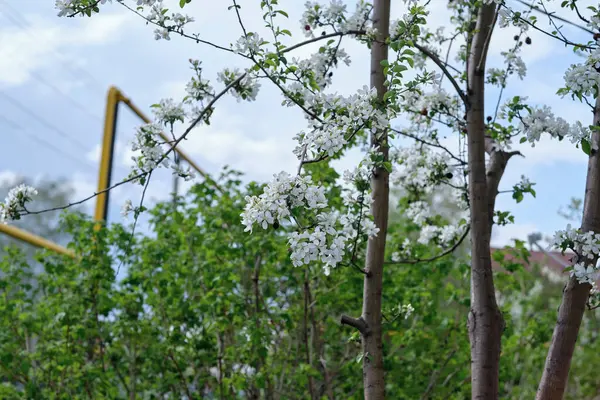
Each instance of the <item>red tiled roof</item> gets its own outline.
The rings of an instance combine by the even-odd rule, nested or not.
[[[554,251],[550,252],[534,251],[530,251],[529,262],[528,264],[523,260],[518,260],[528,269],[534,265],[545,266],[557,273],[563,273],[564,271],[565,265],[571,265],[571,259],[574,254],[565,253],[564,255],[559,252]],[[504,255],[506,260],[513,260],[516,258],[511,254],[508,253]],[[492,260],[492,268],[497,269],[501,267],[496,261]],[[492,253],[503,250],[501,249],[493,248],[491,250]]]

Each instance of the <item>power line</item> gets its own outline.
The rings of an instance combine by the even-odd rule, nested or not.
[[[592,35],[596,32],[591,30],[586,27],[571,21],[558,15],[554,12],[549,12],[538,7],[523,0],[515,0],[529,8],[547,16],[550,18],[556,19]]]
[[[56,86],[46,80],[40,75],[34,71],[30,71],[29,73],[34,79],[48,87],[69,101],[73,105],[95,119],[102,121],[100,117],[91,111],[85,106],[73,98]],[[4,4],[17,15],[20,17],[16,18],[6,13],[5,16],[17,26],[24,32],[30,36],[32,36],[31,31],[25,30],[30,26],[27,22],[17,11],[4,1]],[[91,79],[95,79],[91,76],[90,74]]]
[[[50,88],[67,100],[73,105],[77,108],[81,110],[89,116],[101,122],[102,122],[102,118],[89,109],[85,106],[64,92],[59,88],[53,84],[47,81],[42,77],[34,71],[30,71],[29,74],[30,75],[39,82]]]
[[[16,130],[22,131],[27,137],[36,142],[52,150],[58,154],[62,156],[66,157],[77,163],[91,169],[93,168],[89,164],[84,162],[71,154],[49,142],[42,138],[32,134],[26,130],[23,126],[1,114],[0,115],[0,119],[6,122],[11,127]]]
[[[26,30],[32,26],[20,13],[5,0],[0,0],[9,12],[4,14],[8,19],[24,31],[28,36],[33,37],[30,31]],[[56,50],[51,50],[51,52],[60,63],[74,75],[78,75],[77,71],[81,74],[86,76],[87,79],[95,84],[98,88],[103,89],[104,87],[98,80],[87,71],[64,61],[60,56],[60,52]]]
[[[33,112],[27,107],[14,98],[10,96],[3,92],[0,92],[1,97],[2,96],[12,104],[20,109],[24,112],[29,115],[47,128],[55,132],[59,135],[78,147],[84,151],[88,151],[87,146],[75,139],[70,135],[66,133],[62,130]]]

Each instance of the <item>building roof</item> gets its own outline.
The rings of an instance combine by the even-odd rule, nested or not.
[[[565,253],[564,255],[557,251],[537,251],[531,250],[528,263],[521,259],[519,260],[515,260],[515,258],[512,254],[508,253],[505,254],[505,260],[513,260],[521,263],[526,269],[530,270],[535,264],[542,268],[542,273],[546,272],[545,274],[551,273],[554,275],[563,276],[565,281],[568,276],[568,274],[564,272],[564,268],[572,264],[571,258],[575,255],[571,253]],[[500,264],[492,259],[492,269],[501,269]],[[491,248],[492,253],[503,250],[499,248]]]

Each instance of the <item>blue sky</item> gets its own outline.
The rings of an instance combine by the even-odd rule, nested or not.
[[[190,75],[187,60],[192,57],[203,61],[207,76],[217,88],[216,73],[226,66],[246,66],[238,57],[175,36],[169,41],[154,41],[151,26],[118,4],[108,4],[93,18],[57,18],[53,0],[0,0],[0,133],[4,151],[0,160],[0,179],[18,174],[33,177],[67,177],[77,189],[76,199],[90,195],[96,186],[106,92],[111,84],[117,86],[149,115],[149,106],[163,98],[181,98]],[[205,171],[216,173],[225,163],[244,171],[250,179],[265,180],[281,170],[294,171],[296,167],[293,136],[305,126],[299,110],[280,108],[281,94],[264,81],[258,101],[251,103],[238,103],[231,97],[218,104],[211,126],[195,130],[183,147]],[[517,224],[496,229],[493,241],[496,245],[506,244],[512,236],[523,239],[534,230],[548,235],[566,224],[556,211],[573,197],[583,197],[586,168],[586,156],[568,142],[556,142],[545,138],[536,147],[516,146],[526,157],[510,161],[501,189],[509,189],[523,174],[536,183],[537,199],[527,198],[517,206],[509,195],[501,195],[497,208],[513,211]],[[529,74],[522,82],[512,77],[506,96],[526,95],[531,102],[550,105],[557,114],[571,122],[592,123],[588,107],[555,95],[567,66],[581,60],[555,41],[537,32],[531,32],[532,44],[523,55]],[[184,10],[197,19],[192,28],[205,39],[227,46],[242,34],[233,12],[227,10],[228,2],[208,2],[196,0]],[[352,65],[335,73],[335,90],[348,94],[368,83],[368,50],[347,41],[345,47],[353,60]],[[127,175],[130,155],[126,149],[139,120],[123,107],[119,121],[115,180]],[[514,30],[495,31],[488,66],[501,66],[500,52],[512,47]],[[140,188],[129,185],[113,192],[110,220],[120,220],[119,210],[125,199],[139,200]],[[153,199],[166,199],[171,191],[170,172],[162,171],[154,175],[148,194]],[[299,21],[304,1],[281,1],[291,19],[283,23],[301,40]],[[258,1],[241,9],[246,25],[252,31],[263,29]],[[445,0],[433,0],[432,30],[446,22]],[[357,160],[356,153],[339,162],[340,167],[349,168]],[[588,40],[579,32],[567,28],[566,32],[579,40]],[[495,93],[490,90],[487,108],[495,105]],[[401,16],[403,6],[396,4],[393,14]],[[313,48],[299,50],[298,56],[309,55]],[[540,27],[548,24],[540,18]]]

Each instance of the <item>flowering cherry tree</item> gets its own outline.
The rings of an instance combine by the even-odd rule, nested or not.
[[[153,26],[157,41],[179,36],[235,54],[253,65],[245,70],[229,66],[220,72],[214,84],[206,78],[200,60],[190,60],[192,75],[183,100],[165,99],[154,105],[155,120],[138,128],[133,145],[135,165],[129,177],[115,186],[130,182],[146,184],[155,168],[172,168],[174,173],[192,180],[192,173],[169,161],[174,149],[199,125],[208,124],[217,101],[229,93],[239,101],[255,101],[263,84],[273,85],[281,92],[284,106],[300,108],[306,119],[306,127],[295,136],[298,172],[278,172],[259,195],[247,197],[241,221],[248,232],[288,227],[290,256],[294,266],[320,265],[325,275],[335,274],[335,268],[347,264],[364,275],[363,307],[361,317],[342,316],[342,323],[357,329],[361,336],[365,399],[384,399],[385,393],[382,341],[383,265],[412,264],[433,259],[423,259],[424,249],[436,248],[438,259],[454,251],[471,234],[471,309],[468,322],[472,364],[472,398],[497,399],[501,338],[504,322],[495,297],[490,251],[491,226],[513,222],[511,214],[495,209],[501,180],[510,159],[521,154],[510,149],[513,140],[534,145],[545,135],[580,148],[590,157],[582,228],[557,232],[554,245],[564,250],[571,249],[576,254],[538,394],[539,399],[562,399],[577,335],[588,299],[599,253],[600,229],[600,175],[598,113],[594,104],[600,80],[597,35],[587,43],[576,43],[564,37],[551,12],[545,12],[555,29],[547,34],[587,56],[583,63],[569,67],[559,92],[585,103],[595,112],[591,125],[557,117],[547,105],[529,104],[525,96],[502,97],[509,80],[526,78],[527,68],[520,56],[523,48],[532,44],[527,32],[532,29],[543,30],[532,11],[544,12],[545,0],[520,12],[510,0],[454,0],[447,3],[453,32],[431,31],[426,23],[431,7],[440,5],[430,0],[405,0],[406,12],[399,20],[390,21],[390,0],[359,1],[351,6],[339,0],[324,2],[307,1],[300,25],[306,39],[286,46],[291,31],[280,26],[288,15],[275,0],[258,1],[269,37],[246,30],[240,4],[234,0],[228,6],[238,19],[241,37],[228,48],[206,41],[187,29],[194,17],[169,11],[161,0],[115,0]],[[348,96],[330,92],[336,66],[352,62],[341,45],[347,39],[360,42],[371,49],[371,84]],[[311,164],[327,164],[354,147],[363,148],[363,157],[353,170],[342,171],[343,202],[331,203],[331,188],[309,173]],[[418,235],[401,237],[387,234],[390,183],[401,190],[400,209],[418,229]],[[0,207],[3,221],[42,211],[27,210],[26,204],[35,194],[34,188],[18,187]],[[57,0],[58,16],[92,15],[111,0]],[[487,67],[491,36],[517,28],[514,46],[502,52],[503,65]],[[589,16],[582,16],[577,0],[567,0],[561,4],[597,33],[600,15],[595,7],[588,8]],[[525,177],[510,190],[517,203],[527,194],[535,195],[534,184]],[[319,51],[304,59],[293,58],[295,49],[319,42]],[[459,212],[446,216],[435,206],[440,196],[454,203]],[[500,88],[497,103],[487,108],[484,102],[487,86]],[[450,133],[460,144],[455,152],[441,139]],[[143,208],[127,202],[123,212],[139,213]],[[173,134],[176,123],[188,126],[180,136]],[[165,142],[159,134],[165,128],[173,138]],[[191,0],[180,0],[182,10]]]

